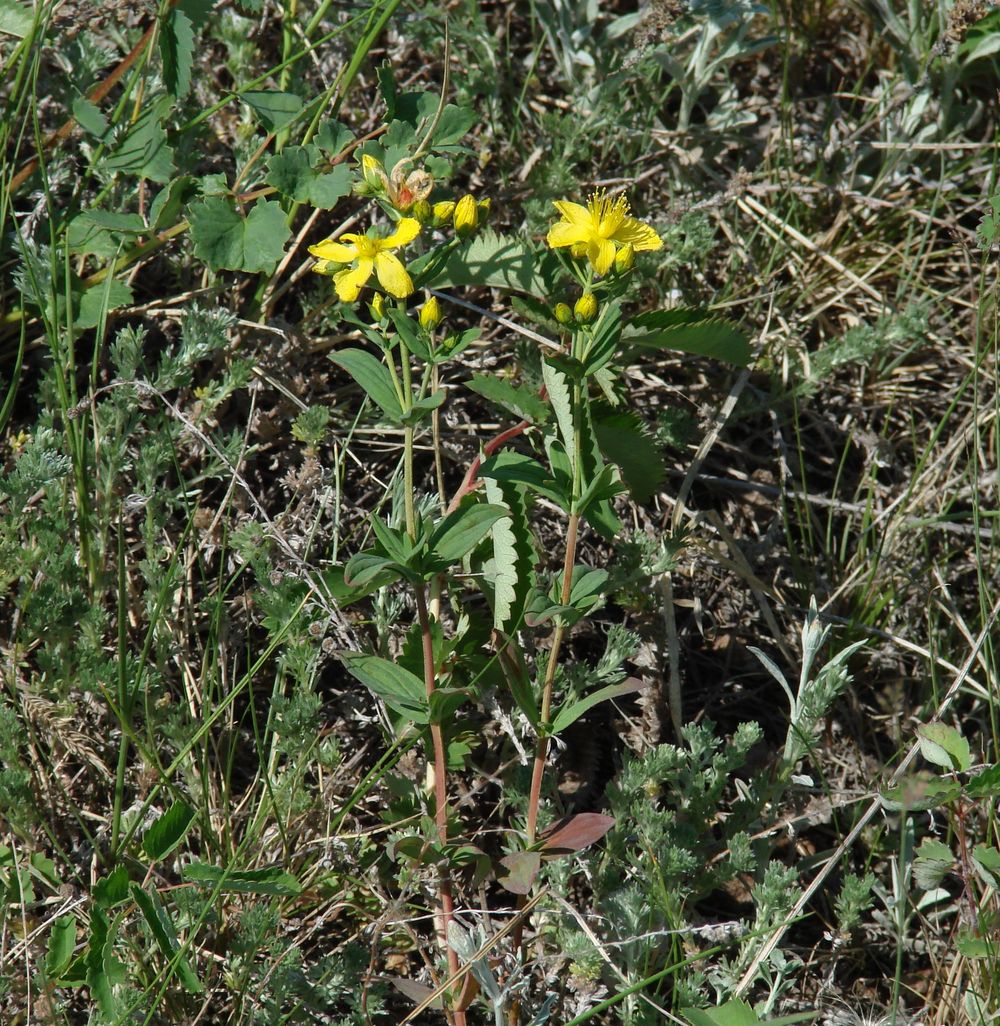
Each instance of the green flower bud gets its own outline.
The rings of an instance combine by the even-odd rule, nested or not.
[[[374,319],[380,321],[385,318],[386,314],[385,303],[385,297],[380,293],[375,293],[370,304],[370,310]]]
[[[588,323],[594,319],[597,313],[598,307],[598,303],[595,295],[591,292],[585,292],[576,302],[574,306],[574,314],[578,322],[584,324]]]
[[[422,199],[415,202],[409,212],[411,216],[417,219],[422,224],[426,224],[431,220],[432,214],[432,210],[431,206],[426,199]]]
[[[566,325],[571,324],[573,317],[572,309],[564,302],[560,302],[555,305],[554,312],[555,319],[561,324]]]

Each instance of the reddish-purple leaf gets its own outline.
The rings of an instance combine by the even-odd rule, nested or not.
[[[615,818],[595,813],[581,813],[558,822],[543,835],[543,850],[546,855],[565,854],[582,850],[599,840],[615,825]]]
[[[537,852],[524,851],[508,855],[500,860],[501,865],[508,871],[504,874],[498,876],[498,881],[502,887],[512,893],[520,895],[528,894],[540,867],[541,861],[541,855]]]

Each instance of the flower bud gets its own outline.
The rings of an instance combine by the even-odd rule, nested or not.
[[[588,323],[593,320],[597,313],[598,305],[595,295],[591,292],[585,292],[576,302],[574,306],[574,315],[579,323]]]
[[[491,198],[485,198],[477,201],[477,205],[479,216],[479,224],[486,224],[489,218],[491,207]]]
[[[431,220],[432,214],[432,208],[426,199],[422,199],[415,202],[409,212],[410,216],[416,218],[421,224],[425,224]]]
[[[559,301],[554,308],[554,315],[556,320],[563,325],[568,325],[572,322],[573,314],[568,304]]]
[[[387,178],[384,170],[379,161],[369,154],[362,154],[362,173],[364,181],[373,191],[378,191],[385,188],[387,184]]]
[[[440,323],[443,317],[439,301],[436,296],[431,296],[429,300],[424,304],[420,311],[419,320],[421,327],[428,331],[433,331]]]
[[[373,316],[376,321],[380,321],[385,318],[386,314],[385,303],[385,297],[380,293],[375,293],[370,304],[370,309]]]
[[[627,243],[622,248],[617,251],[614,261],[614,268],[617,273],[621,274],[631,269],[634,264],[635,256],[635,252],[631,243]]]
[[[477,228],[479,221],[479,210],[475,199],[470,193],[461,198],[455,206],[453,218],[455,230],[462,237],[472,234]]]
[[[440,227],[449,222],[453,215],[456,205],[454,201],[448,200],[434,203],[432,209],[432,223],[434,227]]]

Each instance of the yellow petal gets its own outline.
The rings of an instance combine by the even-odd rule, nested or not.
[[[623,223],[613,234],[614,240],[621,244],[631,244],[634,250],[639,251],[659,250],[662,246],[662,240],[650,226],[633,218],[627,218]]]
[[[332,261],[343,264],[352,262],[357,256],[356,248],[342,243],[328,239],[309,247],[310,254],[320,260]]]
[[[588,227],[592,226],[592,221],[590,213],[587,208],[581,205],[570,201],[562,200],[553,202],[564,221],[584,227]]]
[[[613,264],[616,253],[615,243],[607,239],[593,239],[588,249],[588,258],[597,274],[602,275],[607,274]]]
[[[583,226],[560,221],[551,226],[547,235],[547,242],[551,249],[581,243],[585,243],[589,240],[591,233]]]
[[[396,248],[408,244],[420,233],[420,222],[414,218],[401,218],[394,232],[381,242],[380,249]]]
[[[352,302],[356,300],[360,291],[371,275],[374,262],[370,259],[361,259],[356,267],[343,270],[334,276],[335,288],[339,299],[343,302]]]
[[[390,252],[381,252],[375,256],[375,269],[379,282],[386,291],[398,298],[404,298],[412,293],[414,289],[412,279],[401,262]]]

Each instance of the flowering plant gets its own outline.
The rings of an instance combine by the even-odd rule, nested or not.
[[[631,215],[627,197],[594,193],[586,204],[560,198],[544,246],[488,229],[489,198],[451,194],[427,139],[411,150],[364,151],[355,186],[388,221],[364,234],[350,233],[312,245],[317,271],[331,276],[344,319],[356,327],[360,341],[333,352],[332,358],[360,387],[381,419],[401,428],[400,478],[387,512],[371,515],[372,544],[351,556],[338,570],[338,596],[344,607],[386,590],[403,590],[414,611],[414,623],[397,642],[376,637],[370,651],[339,653],[344,668],[383,702],[395,742],[420,737],[427,755],[426,788],[417,786],[388,816],[420,827],[399,828],[390,845],[393,858],[436,877],[436,924],[449,970],[423,1004],[443,993],[448,1020],[463,1026],[466,1009],[485,986],[496,1013],[516,1022],[526,983],[518,965],[536,879],[547,861],[597,842],[614,822],[608,817],[583,813],[553,825],[545,775],[552,741],[597,704],[638,690],[620,667],[628,652],[617,652],[601,670],[578,664],[570,687],[564,665],[570,631],[602,604],[611,585],[608,570],[579,563],[580,544],[588,529],[609,542],[624,530],[616,509],[626,491],[641,501],[660,485],[662,464],[655,444],[627,408],[622,370],[646,348],[677,348],[745,363],[749,352],[741,332],[701,310],[670,310],[623,318],[641,254],[654,254],[663,244],[655,228]],[[518,374],[474,373],[467,387],[497,408],[505,423],[494,437],[482,437],[457,474],[442,439],[447,365],[467,365],[480,329],[451,330],[460,309],[477,309],[460,290],[487,287],[520,299],[518,308],[536,319],[531,329],[505,317],[499,321],[529,339],[535,348]],[[477,704],[499,700],[527,774],[526,791],[511,779],[503,857],[491,855],[469,840],[450,800],[449,778],[469,769]],[[491,878],[517,898],[509,966],[502,972],[479,956],[455,919],[456,894],[464,882],[480,885]],[[563,544],[554,566],[534,536],[537,500],[561,512]],[[479,591],[485,603],[469,603],[470,591]]]

